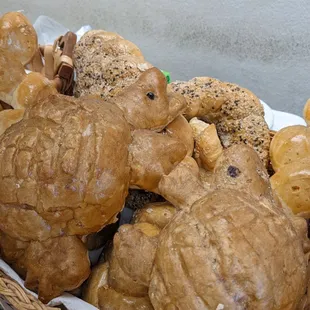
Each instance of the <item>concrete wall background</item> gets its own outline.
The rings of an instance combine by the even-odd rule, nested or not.
[[[87,1],[83,0],[0,0],[0,13],[12,10],[24,9],[26,15],[34,22],[39,15],[48,15],[72,30],[77,30],[81,25],[89,24],[93,27],[117,32],[138,45],[142,50],[147,60],[160,68],[171,72],[173,79],[185,80],[197,76],[210,76],[236,83],[248,88],[275,109],[292,112],[301,115],[303,106],[310,95],[310,0],[289,1],[291,0],[192,0],[188,1],[166,0],[147,1],[139,0],[124,1],[92,0]]]

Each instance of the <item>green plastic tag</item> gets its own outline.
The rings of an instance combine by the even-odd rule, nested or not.
[[[165,75],[168,85],[171,81],[170,73],[166,71],[161,70],[161,72]]]

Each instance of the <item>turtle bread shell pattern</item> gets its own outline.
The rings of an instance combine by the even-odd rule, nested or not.
[[[155,309],[216,309],[218,305],[222,304],[228,309],[271,309],[296,309],[297,304],[305,293],[307,266],[306,260],[299,237],[291,221],[286,215],[284,210],[274,206],[266,200],[261,201],[246,193],[230,189],[215,191],[195,203],[189,213],[179,212],[169,224],[162,231],[156,255],[149,292],[150,299]]]
[[[130,129],[120,109],[115,105],[96,98],[82,98],[78,99],[57,95],[53,95],[44,100],[38,100],[36,105],[27,111],[23,120],[9,128],[0,138],[0,230],[12,237],[24,241],[41,240],[64,235],[82,235],[97,231],[107,224],[113,221],[115,216],[122,208],[127,194],[129,181],[128,152],[128,145],[131,141]]]

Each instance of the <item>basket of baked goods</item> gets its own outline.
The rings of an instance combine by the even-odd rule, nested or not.
[[[26,17],[19,12],[12,12],[1,16],[0,24],[0,309],[27,309],[111,309],[132,310],[245,309],[278,310],[309,309],[308,284],[309,243],[307,220],[310,208],[310,169],[310,136],[306,125],[296,125],[274,131],[268,126],[261,101],[250,91],[237,85],[208,77],[197,77],[187,81],[167,83],[166,75],[146,60],[137,46],[115,33],[99,30],[88,31],[78,40],[74,33],[68,32],[56,39],[53,45],[39,46],[36,31]],[[305,121],[309,120],[310,102],[305,108]]]

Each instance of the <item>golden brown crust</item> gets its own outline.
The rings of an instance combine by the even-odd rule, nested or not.
[[[110,288],[101,287],[99,291],[99,309],[102,310],[152,310],[154,309],[150,301],[148,296],[138,297],[124,295]]]
[[[0,49],[0,68],[8,68],[8,70],[0,70],[0,100],[1,100],[8,104],[12,103],[13,94],[18,85],[22,82],[26,75],[23,65],[13,57],[11,56],[9,52],[1,48]]]
[[[129,160],[129,164],[131,168],[131,178],[130,182],[131,184],[150,191],[158,192],[158,185],[163,175],[169,174],[171,171],[178,163],[182,161],[185,156],[187,151],[185,145],[180,140],[158,133],[152,132],[148,130],[137,130],[132,133],[133,140],[129,147],[129,151],[130,155]]]
[[[251,146],[256,150],[263,161],[267,166],[270,140],[268,127],[264,119],[264,110],[257,97],[249,91],[234,84],[222,82],[213,78],[203,77],[198,77],[186,82],[174,82],[170,84],[168,88],[177,93],[182,94],[186,98],[188,107],[185,116],[189,119],[196,117],[201,118],[216,125],[219,136],[224,147],[228,147],[234,144],[247,144]]]
[[[175,214],[176,212],[176,208],[171,205],[170,203],[166,202],[161,202],[157,203],[152,203],[145,205],[145,207],[137,211],[134,216],[134,219],[133,223],[149,223],[158,227],[162,229],[166,226]]]
[[[310,125],[310,99],[308,99],[304,107],[303,112],[303,116],[308,126]]]
[[[5,260],[8,264],[12,266],[17,273],[24,278],[26,277],[26,273],[27,271],[25,265],[25,260],[24,255],[25,251],[29,245],[29,242],[20,241],[20,240],[12,238],[9,236],[0,231],[0,253],[1,258]]]
[[[6,49],[10,50],[11,57],[18,59],[23,65],[28,64],[32,59],[38,47],[37,36],[35,30],[30,22],[22,13],[18,12],[10,12],[3,15],[0,19],[0,48]]]
[[[215,191],[193,205],[190,214],[180,211],[161,234],[149,291],[151,301],[155,309],[166,309],[172,305],[180,309],[215,309],[220,303],[229,309],[295,309],[300,300],[304,296],[307,281],[306,274],[306,260],[300,240],[291,221],[280,208],[275,207],[271,202],[263,203],[250,195],[239,191],[223,189]]]
[[[18,235],[27,240],[41,240],[63,234],[86,234],[97,231],[109,222],[121,209],[127,193],[129,179],[128,154],[128,145],[131,140],[129,127],[120,110],[115,105],[92,98],[78,100],[74,100],[64,96],[52,95],[47,100],[38,102],[33,108],[28,110],[23,120],[9,128],[0,138],[0,159],[3,163],[0,169],[0,185],[2,189],[0,196],[0,200],[11,205],[1,204],[2,223],[12,220],[12,227],[1,227],[6,233]],[[29,218],[29,226],[13,220],[23,214],[24,219]],[[25,205],[25,208],[13,208],[12,205]]]
[[[147,295],[142,297],[136,297],[132,296],[124,295],[119,292],[108,286],[108,278],[109,264],[110,263],[106,262],[93,269],[92,274],[88,281],[88,285],[87,285],[83,295],[83,299],[101,310],[153,310],[152,306]]]
[[[80,286],[82,282],[86,280],[90,273],[90,265],[86,248],[78,238],[74,236],[69,237],[51,238],[43,242],[34,241],[30,242],[24,242],[10,237],[0,231],[0,243],[1,257],[11,264],[18,273],[25,278],[25,286],[34,291],[38,292],[41,300],[46,302],[62,293],[65,287],[68,291]]]
[[[276,193],[292,210],[296,214],[302,216],[306,218],[310,218],[310,201],[309,197],[310,181],[310,158],[305,158],[298,161],[294,161],[279,168],[276,173],[272,176],[270,180],[272,187]]]
[[[0,135],[2,135],[5,131],[8,128],[12,125],[18,122],[22,119],[24,114],[24,110],[20,109],[16,110],[10,109],[5,110],[1,111],[0,116]]]
[[[88,277],[90,273],[90,265],[87,250],[81,241],[77,237],[73,236],[65,237],[63,236],[59,238],[53,238],[43,242],[31,242],[25,253],[25,266],[27,269],[27,274],[25,282],[26,287],[38,292],[41,300],[46,303],[52,299],[58,296],[62,293],[64,288],[69,291],[79,287]]]
[[[140,226],[141,222],[133,225],[122,225],[113,240],[113,250],[109,262],[109,268],[108,283],[110,287],[125,295],[139,297],[147,295],[155,253],[157,245],[158,235],[161,230],[157,227],[148,223],[143,223],[144,225]]]
[[[205,184],[200,180],[199,175],[199,168],[196,162],[192,157],[186,156],[169,174],[162,177],[158,186],[160,194],[168,201],[173,204],[176,208],[185,209],[189,210],[194,202],[206,195],[209,188],[204,186]]]
[[[92,270],[92,271],[91,275],[87,281],[87,285],[83,291],[83,299],[87,302],[97,307],[99,306],[99,302],[98,299],[99,295],[99,290],[100,288],[108,285],[107,281],[109,264],[110,263],[106,262],[102,264],[96,265]]]
[[[218,136],[216,128],[214,124],[208,124],[196,118],[190,119],[190,125],[192,129],[195,143],[194,156],[199,166],[207,170],[212,171],[216,165],[217,159],[222,155],[223,149],[221,142]]]
[[[310,128],[300,125],[295,125],[286,127],[277,132],[273,138],[270,147],[270,158],[272,165],[272,167],[275,172],[279,170],[283,165],[289,164],[295,161],[300,161],[301,159],[309,157],[310,153]]]
[[[308,218],[310,217],[310,202],[309,198],[310,178],[310,163],[309,159],[310,151],[310,135],[309,128],[301,125],[297,125],[284,128],[277,132],[273,138],[270,148],[270,155],[272,166],[275,172],[275,174],[270,179],[272,187],[281,200],[290,207],[294,214]]]
[[[104,101],[98,96],[76,98],[59,95],[47,79],[35,73],[24,76],[17,66],[10,83],[3,87],[4,94],[10,99],[9,103],[20,110],[7,110],[13,113],[21,111],[24,117],[18,122],[10,126],[0,137],[0,232],[5,237],[1,238],[1,247],[6,250],[7,259],[26,277],[26,286],[31,289],[38,290],[39,298],[46,302],[65,291],[74,289],[87,278],[89,271],[86,246],[82,242],[83,236],[99,231],[106,225],[115,222],[116,216],[123,207],[128,190],[130,178],[130,167],[134,172],[135,166],[129,167],[129,146],[132,141],[132,129],[143,127],[146,134],[137,144],[143,146],[132,151],[131,158],[135,159],[139,171],[139,164],[145,165],[144,175],[139,175],[138,183],[143,188],[156,187],[162,174],[169,173],[177,163],[183,159],[187,150],[181,141],[147,129],[160,131],[180,114],[185,107],[185,101],[181,96],[169,96],[166,91],[166,81],[162,73],[156,68],[148,70],[141,75],[136,83],[110,102]],[[151,229],[146,229],[145,224],[138,223],[135,228],[138,234],[142,230],[147,238],[155,238],[159,228],[153,225]],[[29,244],[23,254],[15,256],[14,251],[20,253],[18,246],[11,250],[7,243],[14,239]],[[117,259],[111,261],[110,274],[115,270],[129,283],[133,282],[119,267]],[[144,271],[139,274],[142,283],[136,294],[146,294],[149,280],[144,277],[148,276]],[[117,289],[122,291],[122,285],[118,282],[113,284]],[[64,266],[56,260],[63,259],[68,265]],[[72,269],[64,275],[65,268]],[[138,136],[137,132],[133,134],[134,138]],[[154,154],[148,158],[149,152]],[[128,285],[133,289],[136,285]]]
[[[158,68],[151,68],[144,72],[135,83],[127,87],[116,96],[118,97],[110,98],[109,102],[114,102],[123,112],[126,119],[134,129],[148,129],[156,131],[161,131],[171,122],[177,118],[186,108],[186,103],[183,97],[179,95],[167,94],[167,83],[165,77]]]
[[[181,209],[172,215],[160,205],[147,206],[138,212],[132,225],[126,225],[116,238],[117,248],[113,248],[109,261],[114,260],[119,253],[123,253],[122,259],[118,259],[118,272],[114,271],[113,284],[99,290],[99,298],[108,297],[111,308],[124,306],[125,301],[121,298],[120,291],[126,295],[143,297],[147,292],[154,309],[217,309],[221,305],[229,309],[281,309],[294,310],[303,304],[308,281],[307,267],[310,245],[307,236],[307,226],[305,220],[293,216],[291,211],[280,201],[273,199],[267,173],[259,157],[251,147],[244,145],[235,145],[225,150],[218,161],[213,176],[206,176],[207,182],[212,178],[211,184],[204,188],[204,182],[200,178],[202,174],[193,158],[187,157],[167,176],[162,179],[159,189],[167,190],[162,194]],[[140,284],[134,287],[133,278],[146,262],[150,263],[154,254],[154,248],[149,246],[149,240],[157,236],[157,247],[148,290]],[[143,224],[145,240],[131,233],[138,229],[137,223]],[[158,233],[154,227],[165,227]],[[165,212],[170,218],[169,222],[165,221]],[[125,243],[119,240],[130,240]]]
[[[27,74],[17,87],[13,95],[12,101],[8,103],[15,109],[25,109],[34,106],[37,102],[42,100],[52,94],[57,94],[57,91],[53,82],[47,79],[43,78],[41,74],[36,72],[32,72]]]
[[[169,135],[168,136],[176,138],[183,142],[187,149],[187,155],[192,157],[194,146],[193,132],[191,127],[188,122],[183,115],[180,115],[163,129],[163,134]]]
[[[214,176],[211,185],[212,189],[227,188],[237,189],[242,191],[249,192],[254,196],[259,199],[266,197],[270,200],[273,200],[273,195],[269,180],[269,176],[258,155],[254,152],[252,148],[246,145],[233,145],[231,148],[225,149],[222,155],[218,160],[214,169]]]
[[[123,206],[129,184],[128,145],[131,140],[130,129],[120,109],[114,104],[91,98],[76,99],[58,95],[51,95],[44,100],[37,101],[35,105],[27,108],[23,120],[11,126],[0,138],[0,185],[1,189],[0,198],[0,230],[6,235],[21,241],[30,241],[23,258],[11,257],[13,266],[26,274],[26,286],[31,289],[38,289],[40,299],[46,302],[67,290],[71,290],[79,286],[89,275],[89,264],[86,247],[75,235],[82,235],[95,232],[111,222]],[[1,238],[1,247],[8,248],[7,242],[12,242],[7,238]]]
[[[120,227],[119,231],[114,237],[114,244],[107,261],[94,269],[90,278],[84,294],[87,301],[101,309],[140,309],[142,310],[153,309],[148,297],[148,291],[159,234],[161,230],[173,217],[177,210],[166,202],[161,203],[150,203],[136,213],[133,225],[124,225]]]

